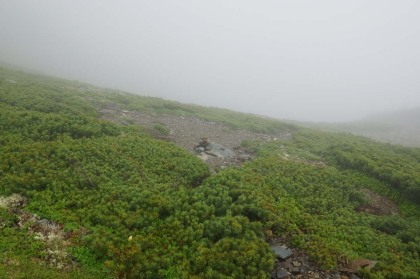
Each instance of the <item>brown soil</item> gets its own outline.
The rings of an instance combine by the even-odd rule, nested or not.
[[[394,215],[398,214],[398,206],[393,202],[389,199],[378,194],[368,189],[365,188],[360,190],[365,196],[367,198],[368,204],[366,204],[362,205],[357,208],[357,211],[362,212],[363,212],[375,215]]]

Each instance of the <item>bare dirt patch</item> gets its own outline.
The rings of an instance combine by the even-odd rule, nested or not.
[[[399,211],[397,205],[389,199],[378,194],[368,189],[365,188],[360,190],[365,196],[368,202],[367,204],[362,205],[357,208],[357,211],[362,212],[363,212],[375,215],[397,215]]]

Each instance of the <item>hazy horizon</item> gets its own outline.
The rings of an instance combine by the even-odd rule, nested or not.
[[[51,0],[29,1],[1,1],[0,20],[0,61],[59,77],[78,80],[100,86],[118,89],[134,93],[201,105],[221,107],[283,119],[340,122],[357,120],[376,113],[420,106],[420,80],[417,75],[420,71],[420,19],[417,15],[420,5],[419,1],[353,1],[349,2],[325,1],[214,1],[208,2],[190,1],[55,1]]]

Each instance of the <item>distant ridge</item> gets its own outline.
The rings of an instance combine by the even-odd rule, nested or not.
[[[300,125],[329,131],[344,132],[348,132],[353,134],[365,136],[382,142],[387,142],[395,144],[399,144],[407,146],[420,147],[420,107],[415,107],[417,108],[404,109],[389,112],[385,112],[374,114],[357,121],[346,123],[328,123],[324,122],[320,123],[306,122],[303,123],[291,122]]]
[[[405,126],[410,125],[410,126],[414,125],[420,128],[420,106],[415,108],[407,109],[403,109],[396,111],[381,113],[372,115],[365,118],[357,122],[367,122],[382,123],[397,124]]]
[[[397,111],[381,113],[373,115],[361,120],[350,124],[349,131],[358,134],[370,137],[377,140],[410,146],[420,146],[420,107],[400,110]]]

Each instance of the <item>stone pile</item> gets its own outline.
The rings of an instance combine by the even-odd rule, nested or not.
[[[245,149],[241,147],[237,147],[233,149],[228,148],[220,144],[211,141],[207,138],[202,138],[201,140],[193,149],[199,158],[208,164],[211,170],[220,169],[231,166],[240,166],[245,162],[252,159],[254,156],[249,152]]]
[[[328,270],[330,271],[321,270],[317,265],[310,261],[309,257],[304,251],[296,249],[292,249],[283,244],[279,243],[278,241],[272,243],[271,248],[276,257],[275,267],[272,273],[271,279],[348,279],[361,279],[356,275],[360,269],[370,269],[375,266],[376,262],[368,259],[360,259],[345,263],[342,263],[338,270]]]

